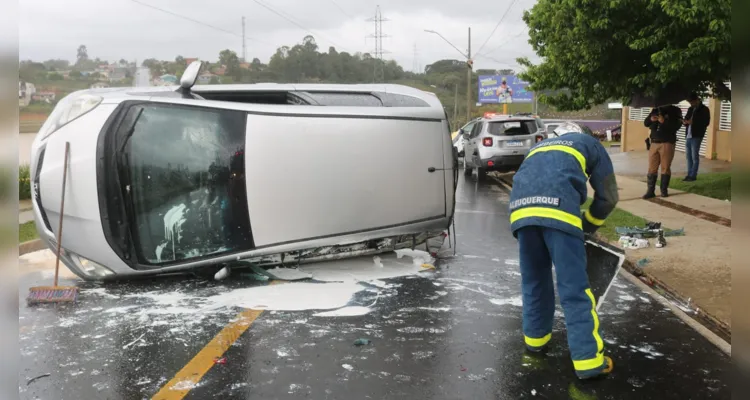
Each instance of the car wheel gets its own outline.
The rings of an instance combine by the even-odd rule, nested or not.
[[[477,168],[477,174],[479,179],[483,179],[486,178],[487,174],[487,170],[484,168]]]

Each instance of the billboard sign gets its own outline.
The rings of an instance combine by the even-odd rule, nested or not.
[[[522,80],[515,75],[486,75],[478,77],[478,102],[484,104],[533,103],[533,93],[526,90],[528,82]]]

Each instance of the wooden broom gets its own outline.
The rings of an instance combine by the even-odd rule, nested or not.
[[[68,167],[69,161],[69,152],[70,144],[66,141],[65,149],[62,188],[59,223],[57,237],[57,245],[56,260],[54,282],[53,286],[46,286],[30,287],[27,299],[27,304],[65,302],[75,302],[78,294],[78,287],[72,286],[58,286],[59,267],[60,261],[63,224],[65,197]]]

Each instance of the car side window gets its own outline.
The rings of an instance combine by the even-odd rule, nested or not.
[[[140,264],[158,265],[190,260],[213,254],[220,254],[248,250],[253,247],[247,202],[244,155],[245,149],[246,114],[239,111],[165,105],[147,105],[131,107],[130,112],[139,113],[124,150],[127,189],[129,193],[131,227],[134,235],[136,251]]]
[[[471,122],[463,127],[464,131],[470,135],[472,133],[473,129],[476,124],[476,122]]]
[[[477,122],[474,126],[470,137],[472,138],[476,138],[480,133],[482,129],[483,125],[483,123],[481,122]]]

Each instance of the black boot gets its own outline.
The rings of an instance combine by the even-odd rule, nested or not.
[[[662,174],[661,178],[660,187],[661,197],[669,197],[668,190],[671,176],[669,175],[664,175]]]
[[[647,177],[647,191],[645,195],[644,193],[643,199],[649,199],[655,197],[655,191],[657,176],[657,174],[648,174]]]

